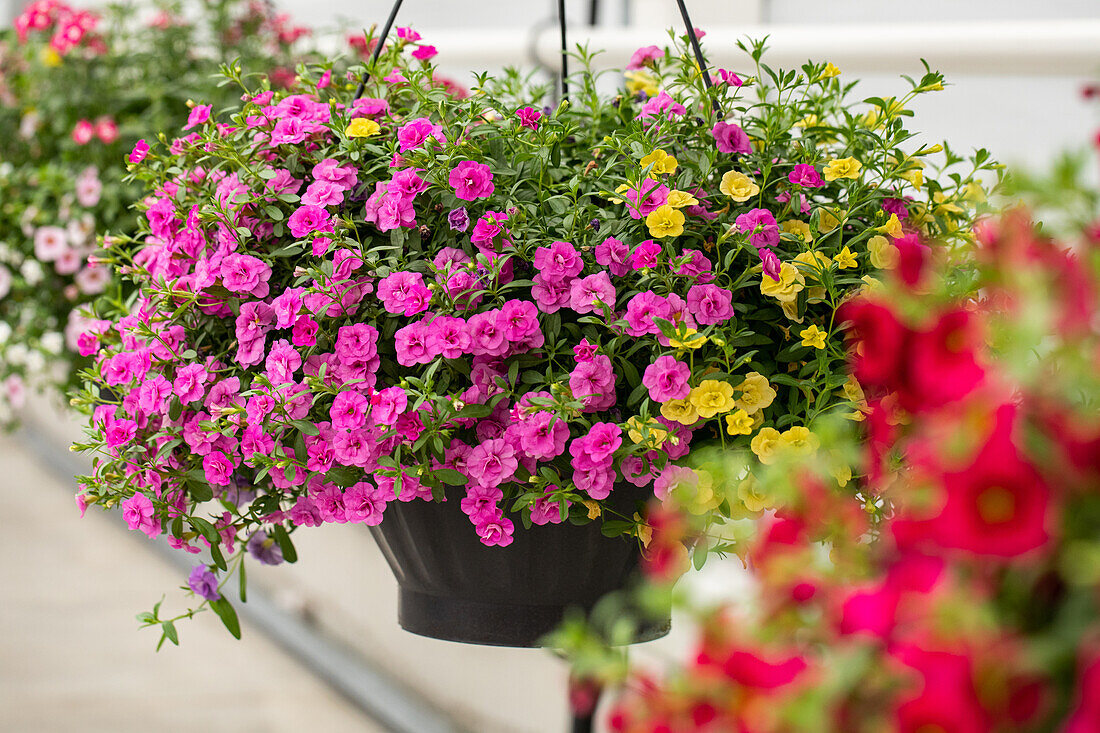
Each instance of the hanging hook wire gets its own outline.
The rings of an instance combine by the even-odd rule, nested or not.
[[[714,86],[699,41],[696,31],[692,23],[684,0],[677,0],[678,5],[694,55],[703,77],[705,87],[708,92],[713,92]],[[717,98],[712,98],[713,107],[716,112],[722,112]]]
[[[568,90],[568,56],[567,35],[565,5],[565,0],[558,0],[558,15],[560,31],[561,51],[561,91],[563,100],[567,100],[569,95]]]
[[[362,74],[353,99],[359,99],[363,93],[370,74],[370,70],[374,67],[381,53],[382,49],[402,4],[404,0],[395,0],[381,33],[377,39],[375,47],[371,58],[370,65]]]

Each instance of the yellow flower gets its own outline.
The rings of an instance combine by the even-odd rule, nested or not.
[[[828,62],[819,79],[826,79],[835,77],[840,75],[841,73],[840,69],[831,62]]]
[[[871,264],[877,268],[887,270],[894,269],[898,264],[900,254],[898,249],[895,245],[891,244],[887,238],[877,234],[868,241],[867,246],[870,257]]]
[[[779,274],[780,278],[778,282],[765,274],[762,278],[760,289],[763,295],[774,297],[781,302],[793,302],[805,285],[805,279],[795,266],[789,263],[782,263]]]
[[[777,451],[780,447],[780,442],[781,434],[776,429],[769,427],[764,427],[753,438],[750,443],[750,447],[753,453],[757,456],[761,463],[768,465],[774,463]]]
[[[981,185],[977,181],[972,181],[965,186],[965,198],[969,201],[976,203],[984,203],[987,199],[985,192]]]
[[[42,62],[48,67],[55,68],[61,65],[63,61],[62,56],[50,46],[42,47],[41,56]]]
[[[694,405],[688,399],[674,399],[663,403],[661,407],[661,412],[662,416],[669,420],[685,425],[693,425],[698,421],[699,415]]]
[[[801,345],[812,347],[816,349],[824,349],[826,345],[827,333],[821,330],[815,325],[811,325],[800,332],[801,340]]]
[[[923,186],[923,171],[919,168],[912,168],[906,171],[899,173],[899,177],[907,181],[912,184],[914,188],[919,189]],[[913,161],[921,165],[919,161]]]
[[[683,207],[696,205],[699,203],[697,199],[689,193],[681,190],[673,190],[669,192],[666,203],[674,208],[678,209]]]
[[[852,253],[848,246],[846,244],[842,249],[833,259],[837,264],[839,269],[844,269],[856,267],[858,263],[856,254]]]
[[[820,273],[829,267],[830,261],[828,257],[819,251],[813,250],[801,253],[795,257],[793,261],[804,266],[798,269],[814,279],[819,279]]]
[[[708,339],[705,335],[696,335],[698,330],[691,328],[686,328],[682,337],[675,335],[669,338],[670,345],[678,349],[698,349],[706,343]]]
[[[638,188],[629,184],[624,184],[626,183],[620,185],[615,189],[615,193],[620,194],[629,191],[633,188]],[[623,199],[615,197],[610,197],[609,200],[611,203],[618,204],[623,204]]]
[[[826,181],[832,181],[845,178],[854,179],[858,179],[862,165],[859,161],[854,158],[850,157],[849,158],[835,159],[827,164],[824,169],[824,177]]]
[[[819,438],[807,428],[803,426],[795,426],[783,432],[779,437],[780,443],[785,447],[800,453],[808,453],[817,450],[820,444]]]
[[[861,279],[865,284],[861,290],[864,290],[869,293],[876,293],[884,291],[885,287],[882,281],[869,275],[865,275]]]
[[[861,386],[854,376],[850,375],[842,388],[845,395],[850,401],[857,403],[865,403],[865,394]]]
[[[812,241],[813,237],[808,223],[798,220],[787,220],[779,224],[780,230],[783,232],[792,234],[803,241],[808,243]]]
[[[595,501],[590,499],[581,500],[581,503],[588,509],[588,519],[593,520],[599,518],[601,515],[601,509],[599,504]]]
[[[902,237],[904,233],[902,225],[896,214],[892,213],[887,223],[877,228],[877,230],[886,234],[893,238],[898,238]]]
[[[674,237],[684,233],[685,214],[666,204],[648,214],[645,221],[650,234],[653,238]]]
[[[772,508],[773,503],[768,495],[761,491],[761,487],[758,481],[751,475],[740,482],[737,489],[737,497],[744,505],[748,511],[756,513]]]
[[[819,213],[817,229],[822,234],[830,232],[838,226],[846,214],[846,212],[840,212],[838,216],[829,210],[821,209]]]
[[[347,127],[345,133],[347,137],[352,138],[368,137],[377,134],[381,129],[378,123],[370,119],[361,117],[353,119]]]
[[[633,519],[636,524],[635,530],[637,535],[642,543],[643,547],[647,548],[652,540],[652,527],[646,524],[638,512],[634,512]]]
[[[860,121],[866,128],[874,130],[884,127],[884,123],[880,120],[877,108],[873,108],[864,115]]]
[[[780,305],[785,317],[792,322],[800,324],[803,322],[804,318],[799,315],[797,299],[789,302],[780,302]]]
[[[962,208],[947,198],[943,191],[936,191],[932,198],[935,205],[935,213],[940,215],[947,214],[958,214],[963,212]]]
[[[829,469],[830,473],[834,477],[841,488],[845,487],[852,478],[852,473],[851,468],[847,463],[840,460],[836,455],[831,453],[830,456],[832,458]]]
[[[719,413],[728,412],[734,408],[733,394],[734,390],[733,386],[726,382],[717,380],[704,380],[700,385],[692,389],[688,398],[691,403],[696,409],[700,417],[710,418]]]
[[[743,409],[738,409],[731,414],[726,416],[725,420],[727,425],[726,430],[729,435],[746,435],[751,434],[754,422],[753,418]]]
[[[758,194],[760,189],[758,185],[749,177],[744,174],[737,171],[729,171],[723,174],[719,188],[721,192],[737,202],[743,202]]]
[[[819,125],[819,119],[816,114],[810,114],[795,124],[795,126],[804,128],[809,127],[815,127]]]
[[[740,398],[734,402],[736,408],[743,411],[750,416],[767,407],[774,401],[777,393],[771,386],[767,378],[757,372],[750,372],[735,389],[741,392]]]
[[[668,434],[663,425],[654,419],[644,424],[639,416],[632,416],[626,423],[628,437],[636,444],[647,444],[654,448],[660,447],[664,442]]]
[[[650,169],[649,177],[654,178],[658,175],[662,175],[674,173],[678,166],[676,158],[670,155],[662,149],[657,149],[642,158],[640,164],[644,167],[651,166]]]
[[[627,91],[632,95],[636,95],[640,92],[644,92],[651,97],[655,96],[660,92],[657,84],[658,80],[655,76],[647,71],[641,70],[636,71],[629,71],[625,73]]]

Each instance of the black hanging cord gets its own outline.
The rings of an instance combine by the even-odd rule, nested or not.
[[[568,53],[566,23],[565,0],[558,0],[558,15],[560,31],[561,49],[561,90],[563,99],[568,99]]]
[[[599,0],[589,0],[589,10],[588,25],[593,27],[597,25],[599,17]]]
[[[676,0],[685,25],[687,34],[698,65],[702,74],[705,86],[708,92],[713,90],[713,82],[708,70],[707,65],[700,46],[698,36],[692,23],[684,0]],[[717,99],[713,99],[713,105],[716,112],[721,110],[720,109]]]
[[[404,0],[395,0],[380,36],[376,40],[376,45],[372,55],[370,65],[361,77],[353,99],[359,99],[362,95],[364,91],[365,85],[369,78],[370,70],[376,63],[381,53],[382,49],[402,4]]]

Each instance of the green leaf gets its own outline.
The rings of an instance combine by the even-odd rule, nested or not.
[[[467,482],[467,478],[461,473],[453,469],[442,468],[433,472],[436,477],[448,485],[457,486],[464,486]]]
[[[189,518],[190,525],[212,544],[219,544],[220,538],[216,529],[209,521],[198,517]]]
[[[224,571],[229,570],[219,545],[215,543],[210,546],[210,552],[212,560],[214,561],[218,568]]]
[[[178,634],[174,624],[172,621],[165,621],[161,623],[163,633],[165,637],[177,646],[179,645]]]
[[[241,632],[239,620],[236,611],[228,600],[222,597],[215,601],[210,601],[209,605],[214,612],[219,616],[227,630],[237,639],[241,639]]]
[[[285,528],[282,524],[277,524],[273,526],[273,535],[282,552],[284,560],[289,563],[295,563],[298,558],[292,542]]]
[[[239,594],[242,603],[247,602],[247,584],[245,563],[242,559],[239,565]]]
[[[305,435],[314,436],[319,435],[319,430],[315,423],[304,420],[291,420],[290,424]]]

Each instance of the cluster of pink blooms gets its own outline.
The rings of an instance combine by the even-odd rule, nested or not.
[[[21,14],[13,21],[20,43],[26,43],[31,34],[53,31],[50,40],[50,48],[63,57],[75,48],[82,45],[94,53],[104,53],[106,49],[101,39],[93,33],[99,21],[99,16],[90,11],[84,10],[79,11],[58,0],[36,0],[26,6]]]
[[[71,134],[73,141],[78,145],[86,145],[96,138],[106,145],[117,141],[119,134],[117,123],[110,116],[102,116],[93,121],[82,119],[77,122]]]

